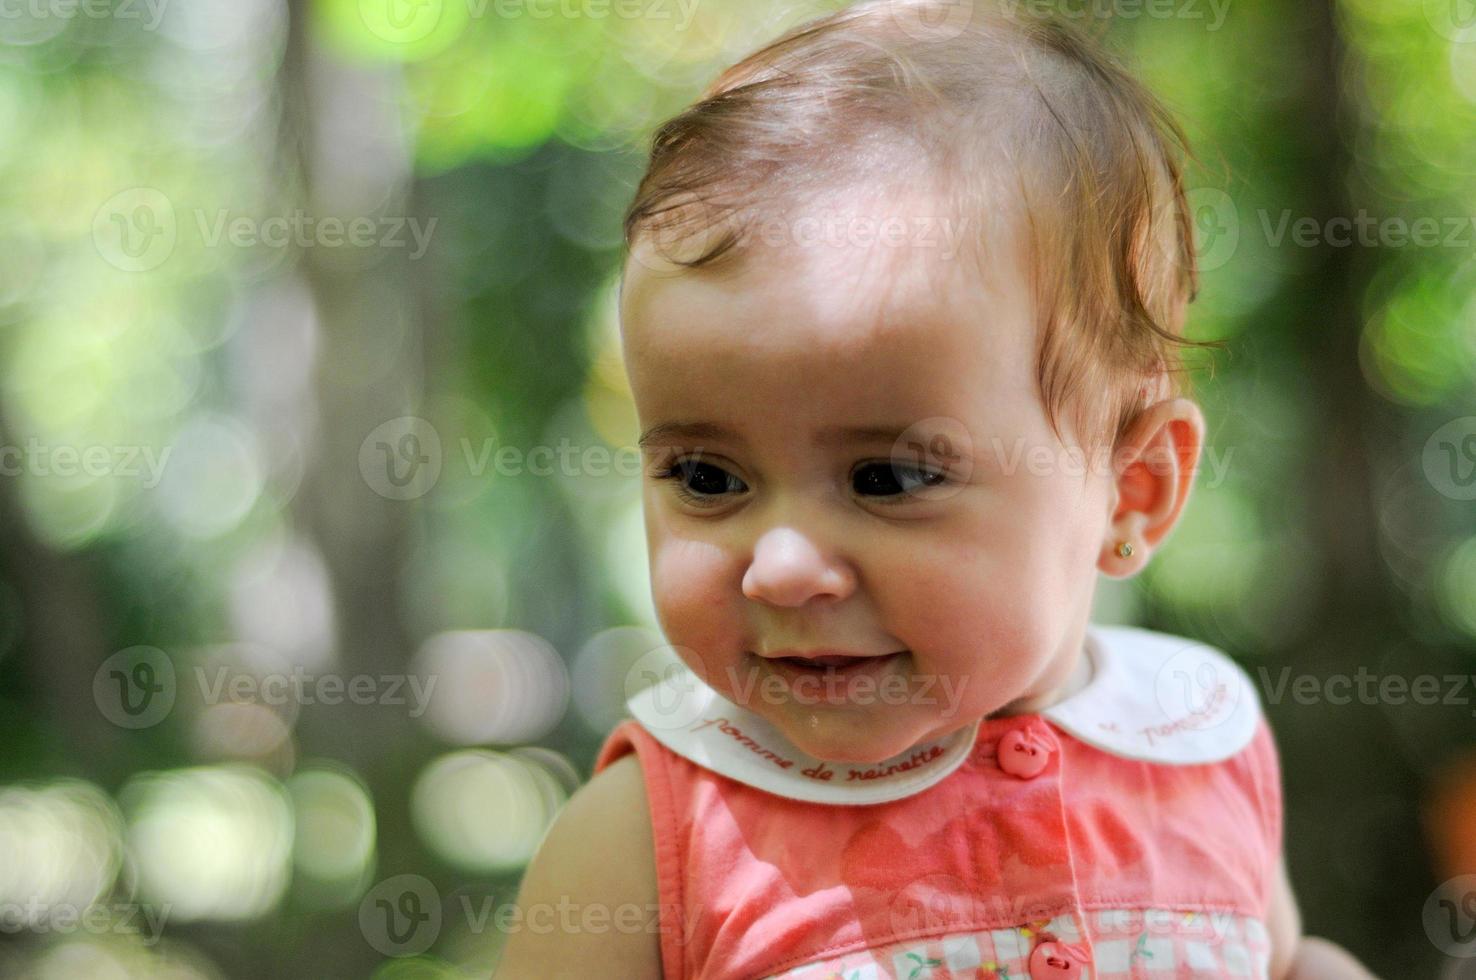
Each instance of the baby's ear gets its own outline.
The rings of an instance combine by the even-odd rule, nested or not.
[[[1176,524],[1192,488],[1204,442],[1205,422],[1199,406],[1189,398],[1177,397],[1154,403],[1138,414],[1116,447],[1112,456],[1113,504],[1097,567],[1110,577],[1121,578],[1137,574]],[[1122,555],[1122,543],[1130,545],[1129,554]]]

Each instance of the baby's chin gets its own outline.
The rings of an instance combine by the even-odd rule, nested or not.
[[[784,733],[791,743],[806,754],[828,762],[856,765],[875,764],[905,753],[923,740],[915,732],[893,726],[883,727],[873,714],[830,707],[817,708],[809,706],[789,705],[777,712],[769,712],[769,720]]]

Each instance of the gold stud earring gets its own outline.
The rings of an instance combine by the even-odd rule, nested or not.
[[[1125,558],[1131,556],[1133,552],[1133,546],[1127,541],[1121,541],[1117,547],[1116,552],[1119,556]]]

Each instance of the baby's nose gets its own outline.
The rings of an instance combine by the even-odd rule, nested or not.
[[[817,596],[845,597],[855,589],[855,575],[848,562],[833,550],[795,527],[774,527],[763,533],[755,543],[752,559],[743,579],[743,593],[750,599],[783,606],[798,606]]]

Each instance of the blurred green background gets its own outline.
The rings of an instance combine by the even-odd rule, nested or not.
[[[620,228],[654,125],[686,104],[719,69],[793,24],[845,4],[730,0],[4,0],[0,14],[0,469],[0,977],[487,977],[499,955],[498,917],[555,810],[589,774],[596,746],[621,714],[631,665],[661,646],[648,595],[632,411],[616,344],[613,298],[622,251]],[[1211,431],[1200,481],[1168,546],[1137,579],[1100,582],[1095,618],[1195,635],[1228,650],[1255,675],[1283,753],[1288,861],[1308,932],[1334,938],[1386,977],[1476,975],[1439,903],[1476,894],[1476,693],[1444,679],[1476,675],[1476,12],[1471,0],[1077,0],[1050,5],[1105,37],[1182,118],[1202,162],[1191,182],[1205,273],[1188,332],[1231,345],[1195,376]],[[1327,679],[1361,670],[1376,680],[1339,704]],[[1439,698],[1400,696],[1423,676],[1439,677]]]

